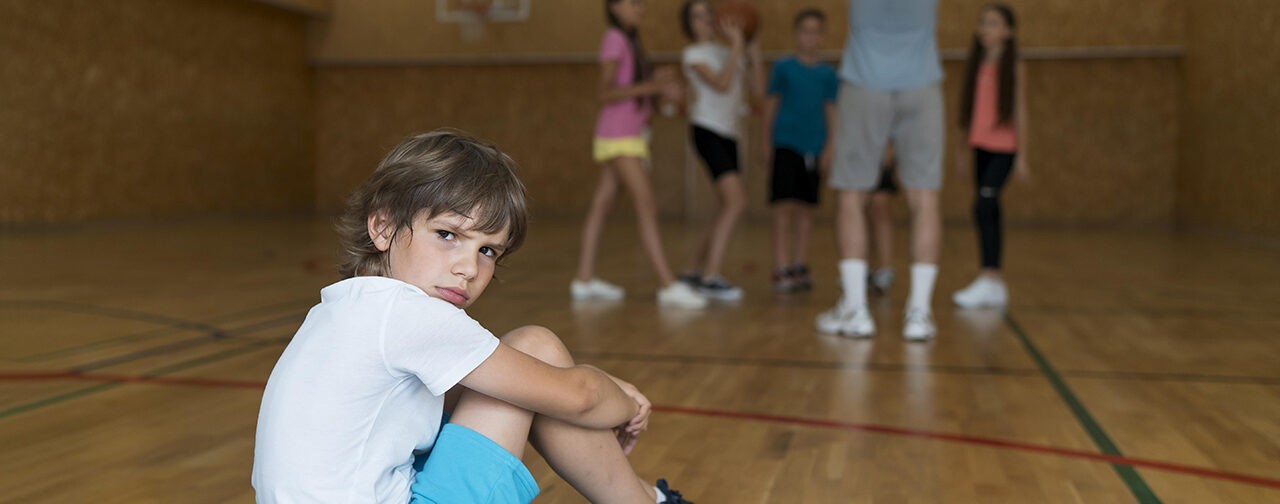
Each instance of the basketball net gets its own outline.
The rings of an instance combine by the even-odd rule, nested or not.
[[[460,30],[462,39],[467,42],[475,42],[483,38],[485,30],[485,25],[488,19],[490,9],[492,5],[492,0],[461,0],[461,6],[464,13],[464,16],[460,22]]]

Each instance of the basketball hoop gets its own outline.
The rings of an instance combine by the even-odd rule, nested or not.
[[[459,21],[461,37],[465,42],[474,42],[483,38],[485,25],[489,18],[489,14],[492,4],[492,0],[461,0],[461,7],[462,15]]]

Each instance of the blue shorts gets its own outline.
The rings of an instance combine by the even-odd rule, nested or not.
[[[418,471],[411,487],[410,504],[506,504],[511,503],[528,504],[538,495],[539,489],[532,475],[519,459],[490,439],[468,428],[455,424],[445,423],[431,451],[416,458],[414,466]]]

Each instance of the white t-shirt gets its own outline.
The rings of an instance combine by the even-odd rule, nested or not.
[[[387,277],[354,277],[323,288],[320,303],[312,309],[275,366],[266,387],[258,419],[252,482],[259,503],[407,503],[413,478],[413,454],[432,448],[440,427],[444,394],[492,354],[500,342],[463,311],[444,301],[430,297],[415,286]]]
[[[708,129],[724,137],[733,139],[738,137],[737,119],[743,113],[743,76],[746,70],[746,62],[745,57],[738,62],[736,74],[733,79],[728,92],[722,93],[712,88],[692,67],[697,64],[706,65],[714,74],[721,72],[732,53],[730,48],[714,42],[705,42],[689,45],[682,51],[682,68],[687,80],[693,84],[695,96],[690,113],[690,123]]]

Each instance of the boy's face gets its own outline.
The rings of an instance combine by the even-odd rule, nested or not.
[[[797,49],[801,52],[814,52],[820,50],[822,46],[824,37],[824,23],[816,17],[806,17],[794,28],[794,33]]]
[[[396,239],[392,240],[383,233],[379,233],[379,216],[371,216],[369,221],[370,233],[378,249],[389,253],[390,277],[418,286],[428,295],[448,302],[459,308],[467,308],[481,295],[493,277],[498,258],[504,253],[508,237],[505,230],[497,234],[483,233],[472,228],[475,220],[452,212],[445,212],[428,219],[423,211],[415,220],[411,235],[408,229],[399,230]]]

